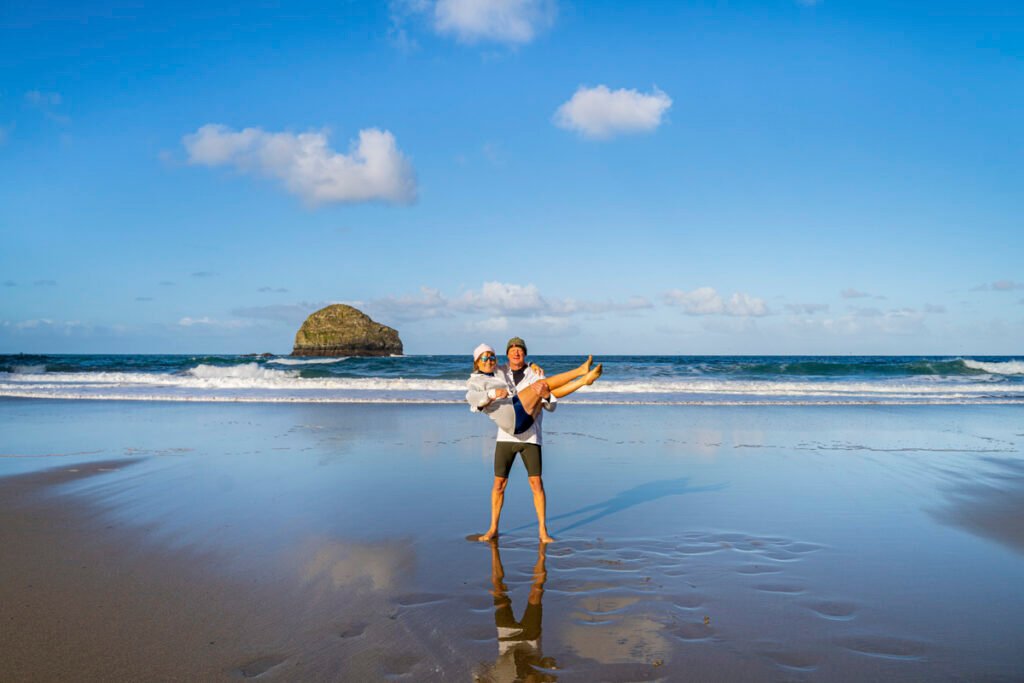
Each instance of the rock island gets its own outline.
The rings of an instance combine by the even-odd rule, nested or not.
[[[326,357],[349,356],[378,356],[401,355],[404,349],[397,330],[374,321],[368,316],[354,307],[343,304],[333,304],[315,312],[306,319],[296,334],[292,356],[322,356]]]

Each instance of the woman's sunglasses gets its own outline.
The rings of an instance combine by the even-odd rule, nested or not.
[[[482,362],[492,362],[496,361],[496,356],[492,355],[483,355],[479,357],[479,361]]]

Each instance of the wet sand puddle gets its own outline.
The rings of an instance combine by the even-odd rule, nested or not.
[[[480,544],[478,551],[492,559],[472,566],[483,570],[448,593],[407,594],[393,600],[390,616],[427,648],[418,655],[407,654],[410,680],[443,679],[456,671],[471,669],[472,680],[605,681],[670,680],[854,680],[881,676],[889,680],[919,680],[935,672],[929,668],[929,644],[910,633],[891,633],[857,622],[862,608],[855,599],[812,585],[802,577],[815,574],[804,565],[817,553],[828,550],[810,542],[735,533],[695,532],[664,539],[562,540],[545,548],[525,539],[504,537],[500,545]]]

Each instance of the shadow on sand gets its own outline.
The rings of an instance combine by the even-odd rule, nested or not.
[[[696,487],[690,487],[688,478],[678,478],[645,483],[619,493],[607,500],[586,506],[559,515],[547,517],[549,523],[578,517],[582,514],[586,516],[553,531],[557,534],[581,527],[605,517],[618,513],[641,504],[672,496],[718,491],[726,488],[726,484],[719,484]],[[519,531],[530,528],[533,524],[525,524],[510,531]]]

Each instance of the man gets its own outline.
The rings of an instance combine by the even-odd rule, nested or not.
[[[496,439],[494,464],[495,476],[491,499],[492,511],[490,528],[480,538],[481,542],[497,538],[499,521],[509,474],[516,455],[520,454],[527,471],[538,521],[539,540],[544,544],[556,540],[548,534],[546,526],[546,498],[541,475],[542,469],[542,434],[541,427],[543,410],[536,417],[532,426],[524,432],[513,435],[499,428]],[[543,372],[535,365],[526,365],[527,348],[525,341],[519,337],[514,337],[508,341],[506,351],[508,365],[499,367],[498,371],[504,373],[511,395],[543,379]],[[557,397],[550,395],[550,390],[543,381],[539,387],[544,400],[542,405],[545,410],[552,411],[557,407]]]

